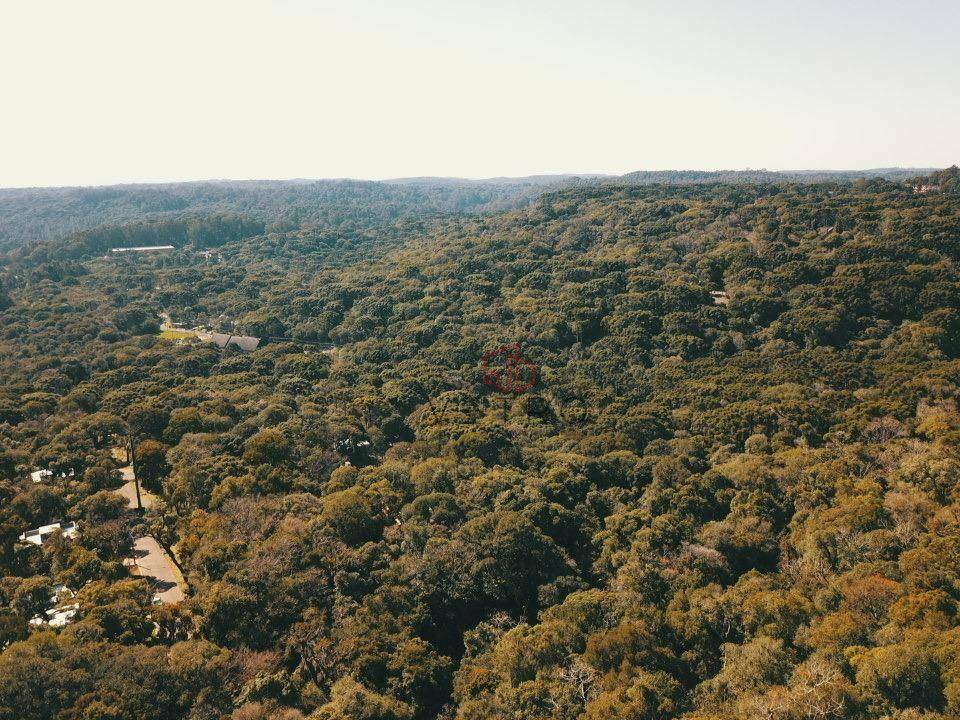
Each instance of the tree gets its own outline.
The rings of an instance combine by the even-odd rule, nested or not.
[[[388,696],[374,692],[352,678],[344,676],[331,687],[330,700],[310,716],[310,720],[410,720],[413,716],[412,708]]]
[[[161,480],[166,476],[170,469],[165,457],[168,447],[154,440],[146,440],[136,446],[135,452],[137,477],[147,489],[157,492],[161,490]]]
[[[225,582],[218,582],[211,585],[198,595],[196,606],[197,610],[197,623],[200,633],[211,641],[222,646],[229,646],[245,644],[255,647],[264,640],[266,628],[261,627],[258,615],[260,610],[256,597],[237,584]]]
[[[43,576],[35,576],[21,581],[17,584],[10,601],[11,606],[22,618],[29,619],[37,615],[43,615],[49,606],[52,592],[50,578]]]
[[[353,489],[332,493],[324,498],[321,519],[335,533],[336,537],[348,544],[353,545],[373,538],[377,526],[372,508],[360,493]]]
[[[121,517],[127,506],[126,499],[112,492],[105,490],[101,490],[89,496],[75,506],[72,511],[74,515],[83,518],[86,527],[98,526],[108,521],[115,520]]]
[[[12,643],[23,640],[29,635],[29,626],[27,620],[20,615],[5,609],[0,609],[0,650],[4,650]]]
[[[278,465],[286,462],[291,458],[292,448],[290,442],[281,432],[273,429],[267,429],[259,432],[247,440],[244,446],[244,460],[251,464],[265,464]]]
[[[126,421],[135,436],[142,436],[159,437],[168,423],[170,413],[164,408],[144,402],[140,402],[129,408],[126,414]]]
[[[937,711],[943,708],[945,701],[939,666],[929,650],[915,643],[903,643],[895,645],[873,648],[853,658],[852,662],[856,670],[857,685],[867,702],[877,710],[889,712],[893,708],[905,709],[912,708]]]

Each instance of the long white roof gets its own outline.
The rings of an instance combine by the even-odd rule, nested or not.
[[[117,253],[143,251],[149,251],[172,250],[176,248],[172,245],[161,245],[159,246],[146,246],[126,247],[112,248],[110,252]]]
[[[19,536],[19,541],[28,542],[38,545],[42,545],[45,539],[57,529],[61,530],[63,536],[69,538],[75,536],[78,531],[75,522],[71,522],[63,523],[58,522],[42,526],[36,529],[27,531]]]

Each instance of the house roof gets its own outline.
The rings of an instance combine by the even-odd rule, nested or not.
[[[37,615],[29,621],[30,624],[36,626],[47,624],[52,627],[62,627],[69,623],[76,615],[79,609],[79,605],[75,603],[58,608],[51,608],[45,612],[46,619],[41,615]]]
[[[57,522],[42,526],[33,530],[29,530],[19,536],[20,541],[27,542],[38,545],[42,545],[45,540],[56,530],[60,530],[64,537],[70,538],[76,536],[78,532],[76,523],[71,521],[66,523]]]
[[[223,333],[211,333],[211,337],[212,341],[222,348],[228,345],[234,345],[245,351],[249,352],[255,350],[258,346],[260,342],[260,338],[245,336],[228,335]]]
[[[157,246],[145,246],[125,247],[113,248],[109,251],[113,253],[134,252],[144,252],[153,251],[172,250],[176,248],[172,245],[161,245]]]
[[[53,472],[49,470],[39,469],[30,473],[31,480],[35,483],[39,483],[45,480],[49,479],[53,477]]]

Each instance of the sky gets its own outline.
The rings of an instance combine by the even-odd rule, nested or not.
[[[644,169],[860,169],[880,167],[943,167],[960,162],[960,5],[956,0],[662,0],[340,0],[82,0],[0,1],[0,187],[80,185],[213,179],[445,176],[482,177],[574,172],[615,174]]]

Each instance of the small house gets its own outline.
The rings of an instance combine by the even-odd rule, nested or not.
[[[145,246],[125,247],[111,248],[110,253],[117,255],[128,253],[153,253],[169,251],[176,248],[172,245],[159,245],[157,246]]]
[[[246,352],[251,352],[257,348],[260,342],[260,338],[245,336],[230,335],[215,332],[211,334],[211,339],[218,347],[223,348],[229,345],[233,345]]]
[[[76,523],[71,521],[66,523],[57,522],[42,526],[36,529],[27,531],[19,536],[20,541],[34,544],[40,546],[56,531],[59,530],[65,538],[74,538],[78,533]]]
[[[38,469],[30,473],[30,477],[33,483],[37,484],[57,478],[74,477],[76,473],[72,467],[69,471],[65,472],[61,471],[57,473],[47,469]]]
[[[48,610],[42,615],[37,615],[29,621],[29,624],[36,626],[47,625],[51,627],[63,627],[73,620],[79,609],[79,604],[73,604],[57,608],[52,608]]]
[[[30,473],[30,477],[33,483],[38,484],[50,480],[54,477],[54,473],[50,470],[40,469],[41,470],[36,470]]]
[[[730,301],[728,293],[726,291],[718,290],[710,291],[710,295],[714,304],[717,305],[727,305]]]

